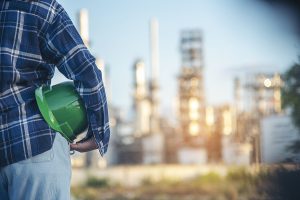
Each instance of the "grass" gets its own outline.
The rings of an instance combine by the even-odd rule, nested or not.
[[[87,180],[85,185],[88,187],[97,188],[106,188],[110,186],[109,181],[108,179],[101,179],[94,177],[89,177]]]
[[[129,187],[118,185],[113,185],[108,179],[98,179],[91,177],[88,180],[84,185],[72,188],[72,192],[75,197],[80,200],[149,200],[196,200],[200,199],[207,200],[265,200],[269,199],[288,200],[300,200],[300,191],[298,187],[300,184],[300,170],[298,169],[293,170],[289,169],[263,170],[259,173],[251,173],[244,168],[236,168],[229,171],[227,176],[223,177],[215,173],[210,173],[192,178],[187,180],[175,180],[163,179],[159,181],[154,181],[149,177],[144,179],[138,187]]]

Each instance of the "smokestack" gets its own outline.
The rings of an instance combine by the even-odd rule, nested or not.
[[[105,76],[106,88],[107,98],[109,103],[111,103],[112,95],[111,82],[110,67],[107,63],[105,69]]]
[[[104,60],[100,58],[96,58],[96,63],[97,67],[101,70],[103,82],[106,87],[106,69]]]
[[[86,9],[81,9],[79,12],[79,31],[84,43],[88,48],[89,46],[89,25],[88,10]]]
[[[151,20],[150,25],[150,33],[151,37],[150,40],[151,58],[151,77],[152,81],[157,83],[158,82],[159,74],[159,25],[157,19],[155,19],[155,18]]]
[[[143,61],[141,60],[137,60],[134,65],[134,83],[135,89],[136,89],[138,94],[144,98],[146,94],[146,84],[145,69],[145,65]]]
[[[238,114],[241,110],[241,85],[240,80],[237,76],[234,80],[234,95],[236,110]]]
[[[159,68],[159,29],[158,21],[156,19],[152,19],[150,22],[150,42],[151,62],[151,69],[150,90],[150,97],[151,107],[150,128],[150,132],[153,133],[160,133],[159,120]]]

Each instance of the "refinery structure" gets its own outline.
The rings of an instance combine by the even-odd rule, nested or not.
[[[246,78],[237,77],[232,81],[234,90],[233,102],[215,106],[209,105],[206,101],[204,85],[205,81],[204,73],[205,67],[203,52],[204,35],[202,30],[197,29],[183,30],[178,38],[180,46],[181,64],[177,79],[174,78],[174,84],[177,80],[177,125],[171,125],[170,121],[160,115],[160,97],[161,99],[159,76],[160,67],[159,63],[159,24],[157,19],[152,19],[149,26],[150,56],[151,65],[147,67],[143,59],[133,60],[132,71],[132,86],[133,90],[131,110],[132,114],[130,119],[123,115],[121,109],[109,104],[111,128],[111,137],[109,150],[106,157],[99,159],[98,152],[73,157],[73,167],[87,167],[96,166],[100,167],[131,164],[160,164],[165,163],[196,164],[219,163],[233,165],[248,165],[262,162],[262,149],[266,148],[262,139],[267,134],[262,127],[262,121],[266,118],[272,116],[288,116],[281,106],[281,90],[283,83],[279,73],[256,73],[248,74]],[[88,12],[84,10],[79,14],[80,31],[85,44],[89,47],[88,20]],[[97,59],[97,63],[103,73],[108,95],[109,93],[109,72],[105,63],[102,59]],[[146,73],[148,67],[151,74],[148,79]],[[268,123],[274,123],[269,119]]]
[[[195,30],[182,32],[181,39],[181,53],[182,59],[181,70],[178,79],[179,113],[180,128],[185,142],[190,145],[201,145],[203,136],[205,135],[205,96],[203,74],[203,62],[202,35],[201,31]]]

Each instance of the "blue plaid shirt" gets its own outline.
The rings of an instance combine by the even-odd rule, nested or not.
[[[74,81],[75,86],[84,101],[88,115],[89,126],[87,137],[94,137],[102,155],[106,153],[110,135],[108,111],[106,96],[102,80],[101,72],[95,64],[95,59],[90,53],[83,43],[81,38],[63,7],[54,0],[42,0],[29,2],[28,0],[0,0],[0,168],[19,161],[27,159],[51,149],[56,132],[49,127],[42,117],[38,109],[35,99],[34,93],[35,89],[43,84],[49,84],[56,68],[68,78]]]

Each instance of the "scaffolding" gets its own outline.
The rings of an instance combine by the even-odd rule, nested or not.
[[[203,72],[203,55],[202,51],[203,47],[202,32],[199,30],[187,30],[182,32],[181,37],[181,42],[180,49],[182,57],[182,65],[180,75],[178,76],[179,90],[179,118],[181,130],[183,136],[184,142],[188,145],[194,145],[198,146],[201,142],[201,136],[203,136],[205,132],[205,102]]]

